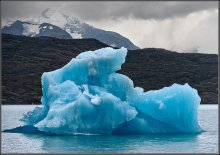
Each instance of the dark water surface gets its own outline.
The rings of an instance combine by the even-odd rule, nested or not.
[[[206,131],[198,135],[192,134],[170,135],[144,135],[116,136],[101,136],[97,135],[83,136],[56,136],[34,135],[18,133],[2,133],[1,148],[2,153],[158,153],[162,152],[171,153],[218,153],[218,105],[200,105],[199,112],[199,122],[201,127]],[[23,124],[19,120],[21,119],[23,114],[31,110],[37,106],[21,105],[3,105],[2,108],[2,130],[14,128]]]

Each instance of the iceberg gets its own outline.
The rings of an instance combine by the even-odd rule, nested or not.
[[[22,119],[25,125],[36,127],[40,131],[50,134],[66,135],[89,134],[139,134],[168,133],[200,133],[202,130],[197,119],[197,109],[201,100],[196,89],[190,87],[187,83],[183,85],[175,84],[169,87],[165,87],[159,90],[153,90],[146,92],[140,87],[134,87],[133,81],[126,76],[115,72],[121,69],[121,65],[125,62],[127,52],[126,48],[115,49],[111,48],[104,48],[93,51],[88,51],[80,54],[63,67],[54,71],[42,73],[42,96],[41,101],[43,106],[35,108],[32,112],[28,112]]]

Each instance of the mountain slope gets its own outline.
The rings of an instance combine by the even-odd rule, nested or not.
[[[2,28],[2,33],[10,34],[17,35],[23,35],[24,29],[24,28],[23,24],[27,24],[27,22],[23,22],[18,20],[16,21],[9,26],[7,25]]]
[[[58,27],[54,25],[46,23],[42,23],[41,25],[40,23],[39,29],[40,27],[39,33],[34,36],[36,37],[45,36],[57,38],[64,39],[72,39],[71,35],[70,35],[65,31]]]
[[[63,39],[72,39],[72,38],[69,33],[68,33],[62,29],[57,26],[50,24],[46,23],[38,24],[33,24],[29,22],[24,22],[17,20],[9,26],[7,26],[3,27],[2,32],[3,33],[7,34],[22,35],[26,36],[35,37],[45,36],[58,38]]]
[[[42,16],[37,18],[31,18],[33,19],[26,21],[21,22],[26,25],[26,27],[31,27],[34,32],[31,32],[37,34],[39,30],[35,27],[43,23],[46,24],[50,24],[58,27],[63,30],[71,36],[71,38],[75,39],[86,38],[93,38],[98,40],[108,45],[118,47],[122,47],[122,46],[132,50],[137,49],[139,48],[133,44],[130,40],[119,34],[115,32],[102,30],[94,27],[77,19],[73,17],[68,16],[58,11],[51,9],[46,9],[42,14]],[[19,24],[21,25],[17,24],[22,21],[20,21],[15,21],[14,23],[4,26],[2,30],[2,33],[4,33],[16,35],[23,35],[28,36],[35,37],[38,35],[31,35],[24,32],[24,28],[22,29],[21,23]],[[54,32],[50,31],[48,31],[46,36],[54,37]],[[63,39],[64,38],[56,35],[55,36],[57,38]],[[9,31],[7,30],[12,29]]]
[[[40,103],[41,93],[41,76],[43,72],[51,71],[59,68],[65,65],[73,58],[81,52],[89,50],[93,50],[109,46],[94,39],[60,39],[44,37],[34,38],[2,34],[2,104],[25,104]],[[129,51],[126,58],[126,62],[122,65],[122,69],[118,72],[126,75],[134,81],[134,85],[142,87],[145,91],[159,89],[166,86],[169,86],[174,83],[179,83],[183,84],[187,82],[193,87],[197,89],[202,99],[202,104],[218,104],[218,55],[210,54],[186,53],[188,54],[172,52],[162,49],[148,48],[150,49],[135,50],[135,52]]]

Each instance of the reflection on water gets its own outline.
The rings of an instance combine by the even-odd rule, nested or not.
[[[61,153],[65,152],[68,153],[86,153],[84,152],[91,153],[104,153],[102,152],[108,153],[131,152],[133,153],[138,152],[173,152],[186,151],[187,147],[200,147],[195,145],[193,146],[191,145],[192,143],[197,144],[198,138],[199,135],[194,134],[188,135],[141,135],[135,136],[137,135],[127,136],[70,136],[43,136],[45,137],[39,136],[27,135],[23,135],[29,139],[36,139],[41,142],[41,148],[43,152],[47,152],[54,153],[54,152]],[[173,150],[170,149],[169,145],[173,145],[175,143]],[[185,146],[183,144],[186,142],[190,144]]]

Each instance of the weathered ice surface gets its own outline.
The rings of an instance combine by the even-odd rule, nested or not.
[[[41,99],[43,106],[42,108],[38,108],[24,116],[23,121],[28,125],[37,127],[41,131],[51,134],[66,134],[70,135],[77,134],[136,134],[159,133],[198,133],[202,131],[197,120],[197,109],[201,100],[196,89],[194,89],[187,84],[183,85],[175,84],[169,87],[165,87],[159,90],[154,90],[146,92],[140,87],[134,87],[132,80],[122,74],[116,73],[124,62],[127,54],[127,49],[123,48],[119,49],[107,48],[103,48],[95,51],[88,51],[80,54],[63,67],[54,71],[44,73],[41,78],[43,95]]]

